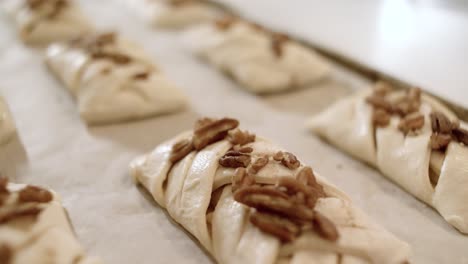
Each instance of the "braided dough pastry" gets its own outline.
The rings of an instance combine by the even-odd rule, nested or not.
[[[435,208],[449,223],[464,233],[468,233],[468,137],[467,124],[458,121],[454,113],[436,100],[414,89],[407,92],[394,90],[386,84],[378,83],[375,90],[367,90],[339,101],[321,113],[309,120],[308,125],[309,129],[344,151],[378,169],[386,176],[398,184],[411,194]]]
[[[373,222],[353,204],[345,194],[319,176],[315,176],[310,168],[302,165],[293,154],[287,152],[267,140],[237,129],[238,121],[225,118],[220,120],[204,119],[197,122],[195,130],[183,133],[158,146],[153,152],[135,159],[131,164],[131,173],[135,180],[146,188],[160,206],[166,209],[172,218],[190,232],[219,263],[352,263],[407,263],[410,247]]]
[[[81,11],[72,1],[66,0],[6,0],[3,4],[8,13],[10,13],[16,23],[20,38],[26,43],[33,44],[47,44],[56,41],[62,41],[74,38],[84,33],[92,31],[92,27]]]
[[[59,197],[54,193],[39,187],[20,184],[8,183],[5,178],[0,178],[0,263],[5,264],[100,264],[102,262],[97,259],[87,257],[83,249],[77,241],[71,227],[66,213],[60,202]]]
[[[16,128],[10,111],[4,99],[0,95],[0,174],[15,175],[16,166],[25,156],[25,152],[20,140],[16,132]]]
[[[149,59],[147,54],[143,51],[141,47],[112,33],[86,35],[70,42],[53,44],[47,49],[46,63],[51,71],[77,99],[80,115],[90,124],[115,122],[148,117],[150,116],[178,111],[186,105],[186,98]]]
[[[269,33],[257,25],[231,18],[225,18],[214,23],[194,28],[186,33],[186,41],[195,54],[231,76],[251,92],[258,93],[270,93],[279,92],[307,85],[324,77],[330,70],[330,65],[319,55],[313,50],[291,40],[286,35]]]
[[[173,28],[177,29],[206,22],[214,21],[221,16],[223,12],[217,7],[212,4],[202,0],[123,0],[137,12],[152,24],[158,27],[165,28]]]

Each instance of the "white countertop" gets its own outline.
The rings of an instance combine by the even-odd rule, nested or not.
[[[456,0],[449,1],[386,0],[375,1],[371,0],[351,1],[291,0],[287,1],[275,0],[217,0],[235,9],[243,16],[280,31],[284,31],[356,61],[379,71],[423,88],[437,95],[468,108],[468,3]]]

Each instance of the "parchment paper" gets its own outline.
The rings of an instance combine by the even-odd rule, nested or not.
[[[117,264],[140,263],[211,263],[212,261],[192,238],[167,216],[164,211],[135,186],[127,172],[128,163],[135,156],[149,151],[159,143],[183,130],[191,128],[194,120],[201,116],[230,116],[240,119],[242,127],[273,140],[297,155],[303,163],[310,164],[317,171],[348,193],[359,206],[378,222],[402,239],[410,243],[414,251],[413,263],[468,263],[468,237],[462,235],[445,222],[436,212],[403,191],[374,170],[336,150],[305,131],[304,120],[337,99],[364,85],[364,81],[337,67],[330,78],[305,89],[275,96],[256,96],[246,92],[216,70],[192,57],[185,49],[177,33],[157,31],[146,26],[127,9],[113,1],[89,1],[81,1],[82,7],[99,28],[117,30],[129,38],[139,42],[148,50],[149,55],[191,99],[191,107],[186,112],[130,123],[89,128],[79,117],[74,101],[66,90],[49,73],[43,64],[41,51],[24,46],[16,38],[14,27],[3,15],[0,24],[0,91],[6,98],[12,110],[28,158],[20,164],[14,177],[17,181],[48,186],[60,193],[72,220],[78,237],[90,254],[100,256],[108,263]]]

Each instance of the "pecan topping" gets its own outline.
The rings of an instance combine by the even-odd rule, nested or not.
[[[468,130],[464,129],[460,127],[459,127],[452,130],[452,134],[455,139],[456,140],[461,143],[462,143],[467,146],[468,146]]]
[[[282,56],[283,52],[283,48],[286,42],[289,41],[289,37],[287,35],[276,33],[277,34],[273,34],[271,42],[271,47],[275,56],[280,57]]]
[[[245,168],[239,167],[241,168],[237,168],[232,179],[232,189],[233,193],[239,189],[239,188],[251,186],[255,184],[255,179],[252,175],[247,172]]]
[[[64,0],[27,0],[26,3],[29,8],[33,10],[37,10],[41,9],[45,11],[44,16],[46,18],[53,18],[60,14],[64,8],[68,6],[68,1]]]
[[[250,133],[247,131],[243,131],[239,129],[235,129],[228,132],[228,138],[227,138],[230,143],[234,145],[241,145],[241,146],[255,141],[256,136],[255,135]]]
[[[228,30],[237,20],[235,17],[229,16],[227,16],[223,18],[216,21],[215,20],[215,25],[219,30],[224,31]]]
[[[285,218],[276,215],[263,212],[255,212],[251,214],[250,219],[251,223],[256,226],[262,231],[269,234],[279,238],[282,242],[289,242],[293,240],[299,235],[300,229],[298,225],[291,221]]]
[[[149,74],[151,73],[148,72],[143,72],[133,75],[133,78],[136,80],[145,80],[149,78]]]
[[[172,163],[176,163],[178,161],[182,159],[191,152],[194,148],[191,140],[187,139],[183,139],[172,146],[172,150],[169,159]]]
[[[293,170],[298,168],[300,166],[300,162],[297,160],[296,156],[289,152],[285,152],[279,151],[273,157],[273,158],[275,161],[279,161],[286,167]]]
[[[222,119],[206,122],[206,121],[201,125],[197,125],[197,129],[195,129],[194,134],[193,140],[193,145],[196,150],[200,150],[210,144],[223,139],[227,136],[229,130],[236,128],[239,124],[238,120],[227,118],[222,118]]]
[[[373,107],[378,109],[382,109],[388,112],[392,112],[393,109],[392,104],[383,97],[376,94],[373,94],[366,98],[366,102],[373,106]]]
[[[391,116],[387,111],[383,109],[378,108],[373,111],[372,120],[375,126],[376,125],[378,127],[384,127],[388,126],[390,122]]]
[[[433,111],[430,115],[432,131],[436,133],[450,134],[452,130],[452,122],[442,113],[437,111]]]
[[[393,90],[392,86],[388,83],[383,81],[378,81],[375,85],[374,90],[374,94],[375,94],[382,97],[386,95],[392,91]]]
[[[414,113],[409,115],[402,118],[398,126],[398,129],[404,133],[407,134],[408,132],[417,130],[423,127],[424,123],[424,119],[425,120],[423,115],[419,113]]]
[[[1,244],[0,247],[0,264],[7,264],[11,263],[11,262],[13,255],[13,249],[9,246],[6,244]]]
[[[260,157],[256,159],[254,163],[252,164],[251,165],[248,170],[250,174],[251,173],[254,174],[258,173],[261,169],[267,165],[269,161],[269,158],[266,156],[262,157]]]
[[[237,151],[241,153],[246,153],[244,154],[252,153],[253,151],[253,149],[254,148],[245,146],[243,147],[239,145],[235,145],[233,148],[233,150]]]
[[[0,224],[6,223],[12,220],[19,218],[28,216],[37,217],[37,216],[42,210],[43,209],[37,207],[33,207],[31,208],[16,208],[16,209],[1,213],[0,216]]]
[[[117,53],[111,52],[106,52],[101,50],[99,51],[95,51],[91,52],[91,56],[95,59],[108,59],[112,61],[117,64],[126,64],[130,63],[131,59],[130,57],[124,54]]]
[[[433,133],[431,136],[430,142],[431,146],[431,149],[436,150],[442,150],[446,148],[449,144],[450,143],[452,138],[451,138],[450,134]]]
[[[250,164],[251,160],[251,158],[249,154],[248,154],[233,150],[232,150],[230,151],[229,151],[223,156],[219,159],[219,164],[224,167],[233,168],[243,167],[245,168]]]
[[[53,197],[52,193],[45,189],[36,186],[32,186],[30,185],[20,191],[19,194],[19,202],[31,202],[46,203],[50,202],[53,198]]]
[[[337,229],[333,222],[332,222],[326,217],[320,213],[316,211],[314,213],[314,217],[313,222],[314,230],[323,238],[330,241],[335,241],[339,238],[339,234]]]

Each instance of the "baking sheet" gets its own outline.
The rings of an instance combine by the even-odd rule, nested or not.
[[[158,32],[146,26],[123,6],[109,0],[79,2],[99,28],[117,30],[145,47],[151,57],[190,98],[192,106],[185,112],[137,122],[88,128],[78,116],[74,101],[65,89],[47,71],[43,64],[40,50],[24,47],[17,39],[11,25],[3,15],[0,22],[0,92],[6,97],[16,121],[19,133],[27,152],[27,160],[20,163],[16,177],[17,181],[45,185],[60,193],[72,220],[79,239],[92,255],[99,255],[108,263],[117,264],[140,263],[212,263],[210,259],[193,239],[135,186],[128,174],[128,163],[135,156],[149,151],[160,142],[192,126],[194,120],[201,116],[230,116],[240,119],[242,127],[273,140],[297,155],[303,163],[309,164],[317,171],[348,193],[355,202],[374,219],[399,237],[412,245],[414,253],[412,263],[468,263],[468,237],[462,235],[445,222],[435,211],[404,192],[374,170],[336,150],[305,131],[304,122],[306,118],[338,99],[365,85],[366,81],[337,67],[331,77],[306,89],[278,95],[256,96],[248,93],[214,69],[191,56],[181,42],[180,35],[174,32]]]

